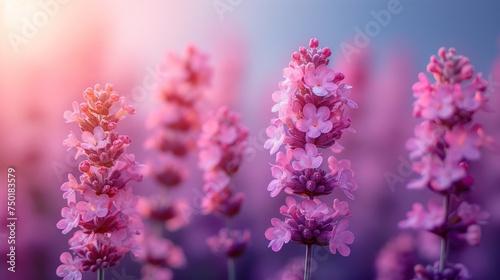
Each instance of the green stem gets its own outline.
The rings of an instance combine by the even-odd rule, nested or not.
[[[104,269],[100,268],[98,270],[97,276],[97,280],[104,280]]]
[[[228,280],[236,280],[236,274],[235,263],[235,259],[232,257],[227,257],[227,266]],[[232,220],[228,217],[226,217],[225,221],[227,230],[231,230],[231,228]]]
[[[311,268],[312,250],[312,244],[307,244],[306,247],[305,267],[304,270],[304,280],[310,280],[311,278]]]
[[[439,270],[441,273],[444,269],[444,265],[445,266],[448,248],[448,243],[447,232],[445,232],[441,237],[441,248],[440,253]],[[445,211],[445,215],[444,224],[446,225],[448,222],[449,210],[450,198],[450,194],[446,194],[443,199],[443,207]]]
[[[234,258],[230,257],[229,256],[227,260],[228,278],[230,280],[236,280],[235,265]]]

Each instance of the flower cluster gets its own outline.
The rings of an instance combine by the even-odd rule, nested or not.
[[[76,158],[83,156],[87,157],[79,163],[80,176],[78,181],[70,172],[67,181],[60,188],[64,191],[63,198],[67,200],[67,206],[61,210],[62,219],[56,225],[65,235],[75,228],[79,228],[69,241],[70,249],[74,251],[74,256],[67,252],[62,253],[61,258],[62,265],[57,268],[57,275],[66,279],[82,279],[82,272],[108,268],[116,265],[127,252],[136,248],[136,237],[140,232],[142,225],[141,219],[135,209],[138,199],[133,193],[128,183],[132,181],[142,181],[142,176],[139,171],[139,166],[135,159],[134,155],[126,153],[126,149],[131,141],[130,137],[118,134],[115,130],[118,122],[127,114],[135,114],[133,106],[127,104],[125,97],[120,97],[113,89],[112,85],[107,84],[104,89],[98,84],[93,88],[86,89],[83,95],[86,102],[78,104],[75,100],[73,104],[73,111],[65,111],[64,116],[67,123],[76,122],[82,131],[80,140],[72,131],[63,143],[69,149],[77,149]]]
[[[413,237],[407,233],[403,233],[389,240],[386,244],[380,251],[376,259],[375,266],[377,274],[376,280],[406,280],[413,276],[413,267],[415,263],[416,255],[415,249],[416,245]]]
[[[232,217],[239,213],[244,197],[243,193],[235,193],[231,185],[230,176],[234,174],[238,171],[247,147],[248,130],[241,125],[240,116],[225,107],[220,107],[215,114],[203,124],[202,131],[198,144],[200,150],[199,157],[199,166],[204,172],[204,179],[205,183],[203,187],[204,195],[202,202],[202,211],[206,214],[212,214],[220,216],[227,219]],[[229,258],[231,258],[241,255],[244,251],[250,239],[250,231],[232,230],[228,228],[222,228],[217,236],[209,237],[206,242],[215,253],[221,253]]]
[[[455,50],[441,48],[438,53],[438,57],[432,56],[427,70],[434,75],[436,81],[431,84],[424,73],[419,73],[419,82],[414,84],[413,89],[416,100],[414,104],[414,117],[424,119],[415,129],[415,137],[407,141],[407,147],[410,151],[410,157],[413,161],[413,170],[421,176],[407,186],[411,189],[420,189],[427,188],[444,197],[443,205],[433,200],[428,203],[427,211],[421,203],[414,204],[406,219],[398,224],[403,228],[423,229],[435,233],[445,241],[452,237],[464,238],[470,245],[479,245],[481,230],[480,225],[485,223],[489,213],[481,211],[479,206],[464,201],[463,195],[471,190],[473,179],[468,170],[468,161],[480,159],[480,148],[491,143],[490,137],[485,134],[481,125],[473,122],[473,115],[480,110],[491,110],[488,106],[487,83],[479,72],[476,76],[468,58],[457,55]],[[425,269],[421,267],[417,273],[421,279],[432,279],[434,268]],[[438,273],[449,270],[454,275],[466,275],[457,269],[445,268],[443,256]]]
[[[337,188],[343,191],[348,198],[353,199],[352,191],[357,190],[357,185],[353,178],[354,174],[348,160],[338,160],[332,156],[327,158],[328,169],[322,168],[324,156],[320,149],[334,148],[344,131],[350,127],[350,119],[345,113],[345,107],[355,108],[358,106],[349,97],[351,87],[342,82],[344,75],[327,67],[331,53],[329,48],[318,48],[319,43],[317,39],[310,39],[309,48],[301,47],[298,52],[293,53],[288,67],[283,70],[285,80],[279,83],[280,90],[273,93],[272,98],[276,102],[271,111],[277,114],[266,131],[269,138],[265,143],[265,148],[272,154],[276,153],[276,164],[271,165],[271,173],[274,178],[267,187],[272,197],[277,196],[283,188],[286,193],[298,195],[300,201],[289,195],[286,200],[286,205],[281,207],[280,213],[285,217],[284,221],[277,218],[270,220],[273,226],[266,231],[265,236],[270,242],[269,246],[274,251],[279,251],[285,243],[291,241],[308,245],[329,246],[332,253],[338,252],[345,257],[350,254],[348,245],[354,241],[354,234],[347,230],[349,222],[346,218],[350,217],[349,204],[336,198],[330,206],[315,197],[327,195]],[[285,152],[278,151],[284,144]]]
[[[173,53],[169,53],[164,63],[160,68],[160,74],[158,78],[158,97],[161,107],[151,113],[146,126],[154,130],[152,136],[145,142],[146,148],[157,151],[159,162],[152,163],[150,172],[159,183],[168,188],[180,185],[187,175],[186,166],[182,161],[195,147],[195,139],[200,130],[200,115],[203,96],[210,84],[212,70],[208,65],[207,56],[199,51],[193,46],[187,46],[185,58]]]
[[[428,265],[425,267],[421,265],[416,265],[414,271],[415,269],[415,276],[414,280],[426,280],[430,279],[451,280],[465,280],[472,279],[467,269],[464,265],[459,263],[453,264],[449,264],[440,271],[439,269],[439,265],[437,262],[433,265]]]
[[[174,245],[170,240],[146,233],[142,235],[142,237],[139,241],[143,249],[137,252],[136,257],[146,263],[142,268],[142,279],[145,280],[151,279],[152,280],[168,280],[173,279],[173,274],[170,268],[183,268],[186,262],[184,254],[182,249]]]
[[[141,199],[138,206],[140,213],[144,217],[162,232],[164,224],[168,230],[175,230],[185,225],[189,221],[188,204],[181,199],[173,200],[167,191],[182,184],[188,175],[187,158],[192,153],[196,146],[195,140],[201,130],[200,117],[202,99],[209,86],[212,71],[207,62],[208,57],[193,46],[187,46],[184,57],[172,53],[168,54],[164,63],[160,66],[157,86],[156,90],[160,108],[150,114],[147,125],[153,131],[152,135],[145,143],[146,148],[151,149],[155,151],[154,157],[148,165],[148,175],[154,178],[163,187],[158,195],[148,198]],[[154,279],[155,275],[165,275],[162,277],[169,280],[172,276],[171,268],[178,268],[184,266],[184,257],[180,258],[174,255],[183,255],[182,250],[174,246],[175,250],[167,249],[163,250],[163,261],[159,261],[155,258],[151,258],[150,253],[157,254],[153,251],[149,252],[148,248],[156,250],[154,243],[161,248],[166,248],[166,244],[171,244],[170,240],[149,234],[152,238],[143,239],[146,252],[138,257],[145,263],[142,271],[143,279]],[[168,258],[183,260],[172,265]],[[159,232],[156,228],[150,232]]]

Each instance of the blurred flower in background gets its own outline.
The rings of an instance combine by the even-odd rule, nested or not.
[[[354,84],[351,97],[364,109],[353,110],[351,117],[356,134],[345,134],[339,143],[346,148],[342,156],[356,163],[356,176],[359,187],[351,211],[356,214],[348,227],[354,232],[368,233],[356,236],[349,258],[336,258],[321,250],[313,251],[312,256],[317,264],[314,274],[317,279],[328,279],[333,272],[341,279],[373,279],[377,275],[373,269],[379,251],[399,232],[396,223],[404,218],[410,204],[428,199],[425,193],[410,193],[403,187],[417,175],[411,171],[404,143],[413,133],[416,122],[411,116],[413,101],[411,87],[418,72],[425,68],[428,56],[441,46],[455,46],[463,55],[474,58],[475,70],[487,73],[482,77],[489,83],[490,105],[496,111],[500,102],[500,63],[498,3],[494,1],[475,2],[461,1],[420,2],[403,0],[336,2],[319,0],[316,5],[305,5],[300,1],[168,1],[137,4],[114,0],[96,3],[66,0],[1,0],[0,5],[0,153],[0,176],[6,178],[7,167],[15,166],[18,179],[16,198],[18,216],[16,258],[18,271],[13,274],[5,269],[6,248],[0,245],[0,279],[52,279],[61,253],[68,248],[55,224],[59,221],[61,208],[66,206],[58,187],[78,168],[74,152],[65,153],[60,141],[68,135],[62,114],[89,84],[109,82],[137,109],[137,114],[120,127],[120,132],[134,139],[128,151],[135,154],[137,162],[146,162],[152,153],[139,146],[149,135],[143,127],[148,115],[156,106],[153,89],[158,63],[164,58],[165,50],[182,51],[187,44],[194,44],[208,54],[214,69],[213,86],[203,106],[214,108],[224,104],[238,112],[249,129],[248,145],[249,152],[242,162],[246,165],[231,179],[245,195],[245,201],[234,223],[235,228],[248,228],[253,232],[265,232],[282,201],[270,199],[266,187],[272,179],[269,168],[274,159],[264,148],[273,100],[269,95],[282,78],[282,69],[297,45],[312,37],[331,47],[334,56],[332,70],[345,73],[347,84]],[[472,192],[470,198],[491,214],[489,225],[482,229],[480,246],[460,249],[453,261],[466,264],[474,279],[492,279],[499,273],[495,261],[499,258],[500,244],[494,240],[500,231],[499,153],[484,153],[484,160],[470,163],[469,169],[479,187]],[[185,177],[186,190],[179,189],[179,195],[189,198],[182,206],[193,213],[190,224],[169,236],[173,245],[185,248],[186,268],[173,271],[173,279],[224,279],[227,267],[217,259],[206,245],[205,238],[218,230],[223,224],[217,219],[199,215],[202,193],[191,191],[203,185],[201,172]],[[262,235],[252,235],[250,245],[237,263],[240,279],[280,279],[279,273],[292,257],[304,255],[301,246],[284,246],[278,255],[267,248],[269,241]],[[126,256],[115,269],[105,275],[110,279],[139,277],[141,266]],[[500,136],[498,112],[477,116],[487,132],[497,141]],[[146,177],[141,185],[130,184],[141,196],[148,197],[155,192],[156,181]],[[348,43],[357,48],[348,57],[342,50],[343,43]],[[186,162],[190,170],[197,170],[196,160]],[[0,229],[1,243],[7,237],[6,227]],[[7,195],[0,195],[0,205],[6,205]],[[423,245],[416,250],[434,254]],[[2,209],[0,217],[4,222],[7,214]],[[443,14],[452,5],[454,13]],[[90,272],[87,279],[96,279]]]

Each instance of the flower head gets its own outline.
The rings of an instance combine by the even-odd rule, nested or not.
[[[250,232],[247,230],[243,231],[237,230],[228,230],[227,228],[223,228],[219,230],[218,235],[207,238],[207,244],[211,249],[214,253],[222,254],[228,257],[237,257],[243,254],[250,240]]]
[[[350,231],[347,230],[349,224],[349,220],[343,219],[336,224],[333,229],[331,235],[331,240],[329,244],[330,251],[334,254],[338,251],[342,256],[348,256],[350,253],[350,249],[347,245],[353,244],[354,240],[354,234]]]
[[[318,96],[325,96],[330,94],[334,94],[338,87],[338,83],[333,82],[337,75],[334,71],[330,69],[324,64],[319,65],[316,69],[312,63],[311,63],[306,66],[307,71],[304,77],[304,80],[307,86],[309,86],[314,94]]]
[[[85,156],[86,158],[79,163],[78,169],[81,173],[78,181],[72,173],[68,174],[68,180],[60,188],[64,191],[63,198],[67,200],[68,206],[61,210],[62,219],[56,225],[65,235],[75,228],[79,228],[68,241],[75,255],[74,259],[67,251],[61,255],[62,265],[57,268],[57,275],[66,279],[82,279],[82,272],[90,270],[104,269],[117,265],[120,259],[135,246],[134,237],[142,230],[142,223],[137,214],[135,208],[137,198],[126,184],[130,181],[138,181],[142,179],[135,157],[126,153],[126,148],[131,142],[130,136],[118,134],[115,130],[118,122],[124,118],[126,114],[132,114],[136,111],[125,99],[112,90],[112,85],[107,84],[104,89],[99,85],[85,90],[84,95],[86,102],[81,104],[73,103],[73,112],[65,111],[64,116],[68,122],[76,122],[79,126],[82,133],[80,141],[75,133],[71,132],[68,139],[63,142],[66,147],[78,149],[76,157]]]
[[[281,249],[284,244],[289,242],[291,239],[291,233],[290,231],[284,222],[276,218],[272,218],[271,221],[272,227],[266,230],[265,235],[265,236],[270,242],[268,247],[271,247],[273,251],[277,252]]]
[[[286,198],[286,204],[280,208],[280,213],[285,219],[272,218],[271,222],[273,226],[265,232],[266,239],[270,240],[269,247],[276,252],[280,250],[284,244],[290,241],[307,245],[329,246],[332,253],[340,252],[343,256],[349,255],[350,249],[346,246],[354,241],[353,233],[346,230],[349,222],[345,219],[351,216],[348,203],[334,198],[333,209],[316,197],[330,195],[336,187],[340,188],[348,198],[354,199],[352,192],[357,189],[357,184],[353,179],[354,173],[350,168],[350,162],[346,160],[337,161],[333,156],[328,158],[329,171],[322,168],[324,156],[321,150],[332,148],[342,136],[344,130],[350,128],[350,118],[346,115],[345,107],[356,108],[356,103],[349,98],[351,86],[342,82],[344,75],[329,68],[328,65],[331,52],[329,48],[318,48],[319,44],[318,39],[311,39],[309,49],[302,47],[292,55],[292,60],[283,71],[285,80],[279,83],[279,90],[271,95],[276,103],[270,111],[277,113],[277,118],[272,120],[266,131],[269,138],[263,146],[272,154],[277,153],[275,164],[271,164],[271,173],[274,179],[268,185],[271,197],[276,197],[283,188],[286,193],[308,198],[299,202],[291,196]],[[284,145],[285,151],[278,151]]]
[[[65,252],[60,255],[60,260],[62,263],[62,265],[59,265],[56,271],[57,276],[62,277],[63,277],[63,280],[81,280],[82,278],[82,274],[81,270],[82,268],[82,264],[81,260],[77,257],[73,258],[70,253],[66,252]]]
[[[298,120],[296,124],[297,129],[302,132],[305,132],[308,137],[312,138],[316,138],[322,134],[320,133],[326,133],[330,132],[333,126],[332,122],[329,120],[330,116],[330,110],[325,106],[318,108],[314,105],[308,102],[303,108],[303,118]]]

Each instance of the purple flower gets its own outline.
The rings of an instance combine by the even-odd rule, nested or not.
[[[319,65],[316,69],[313,63],[306,65],[307,70],[304,79],[305,83],[311,88],[311,90],[314,94],[318,96],[325,96],[333,93],[337,90],[338,86],[334,81],[336,74],[333,70],[329,69],[325,64]]]
[[[481,211],[481,207],[479,205],[475,204],[470,204],[465,201],[459,205],[457,209],[457,213],[458,217],[460,217],[462,223],[467,224],[465,225],[476,224],[485,224],[490,215],[489,213],[485,211]]]
[[[72,105],[73,109],[73,111],[65,111],[63,115],[66,120],[66,123],[76,122],[80,122],[85,116],[80,111],[80,106],[77,101],[73,101]]]
[[[330,111],[328,107],[322,106],[318,109],[314,104],[308,103],[303,107],[303,118],[298,120],[296,124],[296,128],[301,132],[305,132],[308,137],[312,138],[316,138],[322,134],[320,133],[326,133],[330,132],[333,126],[332,122],[329,120],[330,116]]]
[[[305,145],[305,149],[299,148],[293,150],[293,156],[297,161],[292,162],[292,166],[295,170],[299,171],[310,168],[317,168],[322,164],[323,158],[318,152],[317,146],[309,143]]]
[[[81,144],[82,149],[86,149],[97,150],[105,147],[108,143],[103,128],[99,126],[97,126],[96,128],[95,126],[93,133],[87,132],[89,131],[84,131],[82,134],[82,140],[85,142]]]
[[[266,134],[270,138],[265,141],[264,146],[265,149],[270,149],[270,154],[273,154],[277,152],[277,151],[281,146],[282,145],[285,138],[284,126],[283,125],[280,121],[276,121],[274,125],[269,126],[266,130]]]
[[[179,268],[184,267],[186,262],[184,254],[181,248],[174,245],[170,240],[153,235],[149,234],[140,237],[140,243],[143,244],[142,250],[138,250],[136,256],[139,259],[147,262],[155,266],[166,266],[172,268]]]
[[[270,182],[267,189],[270,193],[271,197],[273,197],[277,196],[286,185],[285,185],[288,180],[290,176],[289,172],[286,169],[279,165],[273,165],[271,168],[271,173],[272,175],[275,179]]]
[[[437,204],[434,200],[430,200],[428,204],[429,211],[426,211],[423,206],[419,203],[414,203],[412,210],[407,213],[407,219],[399,223],[399,227],[404,228],[424,229],[430,231],[434,230],[439,227],[444,223],[445,219],[444,214],[444,210],[442,206]]]
[[[416,249],[414,237],[407,233],[402,233],[397,236],[389,240],[379,252],[375,262],[375,266],[377,275],[376,280],[402,280],[411,279],[414,273],[413,269],[415,262]]]
[[[455,126],[451,131],[447,131],[445,135],[445,140],[449,146],[449,157],[459,161],[463,159],[476,160],[480,158],[480,153],[479,148],[482,143],[480,135],[481,125],[476,125],[469,129],[462,126]]]
[[[266,230],[265,235],[265,236],[270,242],[268,247],[271,247],[273,251],[277,252],[281,249],[284,244],[289,242],[291,239],[291,233],[290,231],[284,222],[276,218],[272,218],[271,221],[272,227]]]
[[[337,179],[337,183],[338,187],[342,190],[347,197],[351,199],[354,199],[353,193],[351,192],[356,190],[358,186],[357,185],[357,184],[353,178],[354,174],[351,169],[343,169],[338,172]]]
[[[66,207],[62,208],[61,212],[61,216],[64,217],[56,225],[58,229],[63,229],[62,234],[66,234],[74,228],[77,227],[80,220],[80,215],[78,211],[75,206],[76,206],[74,202],[70,202],[68,207]]]
[[[77,203],[76,208],[82,215],[82,221],[87,222],[97,217],[101,218],[107,215],[108,211],[108,207],[109,199],[108,195],[104,194],[97,196],[95,192],[91,191],[84,192],[84,198],[88,201],[81,201]]]
[[[286,204],[280,207],[280,213],[285,219],[271,218],[272,227],[265,232],[265,237],[270,241],[269,245],[275,253],[280,250],[284,244],[290,241],[309,246],[329,246],[332,253],[340,252],[343,256],[349,255],[350,249],[346,246],[354,241],[353,233],[346,230],[348,222],[345,218],[351,217],[348,203],[335,198],[332,209],[316,197],[330,195],[335,188],[340,188],[348,198],[354,199],[352,192],[358,188],[353,178],[354,174],[348,160],[338,160],[333,156],[328,157],[328,169],[323,168],[323,150],[341,146],[336,142],[341,138],[343,131],[350,128],[350,118],[345,113],[345,107],[357,108],[357,104],[349,98],[351,86],[342,82],[344,75],[327,67],[331,53],[330,48],[318,48],[319,43],[317,39],[311,39],[309,49],[302,47],[292,55],[292,60],[283,71],[285,80],[279,83],[279,91],[272,93],[272,100],[277,103],[270,110],[277,114],[277,118],[272,120],[266,131],[269,138],[263,146],[272,154],[277,153],[275,163],[270,165],[273,178],[267,187],[271,197],[276,197],[283,188],[286,193],[301,197],[301,202],[290,196],[286,198]],[[284,145],[284,151],[279,150]]]
[[[82,274],[81,270],[82,268],[82,264],[81,260],[77,257],[73,258],[70,253],[66,252],[65,252],[60,255],[60,260],[63,264],[58,266],[57,270],[56,271],[57,276],[62,277],[63,277],[63,280],[81,280],[82,278]]]
[[[143,177],[137,169],[138,164],[133,155],[126,155],[125,150],[131,141],[128,136],[119,134],[113,130],[117,128],[117,122],[135,111],[131,105],[127,104],[125,99],[112,90],[112,85],[107,84],[103,90],[100,85],[85,90],[84,95],[86,102],[79,105],[73,102],[74,112],[65,112],[66,122],[76,122],[82,132],[81,143],[73,131],[63,143],[66,147],[78,149],[76,158],[83,156],[87,157],[80,162],[78,169],[81,173],[78,181],[72,174],[68,174],[68,180],[60,188],[64,191],[63,198],[67,199],[68,207],[64,207],[61,211],[62,218],[56,225],[65,235],[75,228],[79,228],[69,240],[70,248],[76,255],[73,260],[68,252],[61,255],[63,264],[57,268],[56,274],[65,279],[81,279],[83,271],[103,269],[116,265],[125,254],[133,248],[138,247],[133,238],[142,230],[142,224],[134,208],[137,198],[126,184],[131,180],[140,181]]]
[[[314,244],[322,246],[328,245],[333,227],[333,210],[317,199],[311,200],[305,200],[298,204],[293,198],[286,198],[287,205],[280,208],[280,212],[286,217],[285,222],[291,235],[290,236],[291,240],[297,243],[308,244]]]
[[[76,190],[80,190],[82,189],[76,180],[74,176],[70,173],[68,175],[68,182],[63,183],[62,187],[61,185],[61,190],[64,191],[63,198],[68,200],[74,202],[75,198],[75,192]]]
[[[442,271],[439,268],[439,264],[437,261],[433,266],[428,264],[425,268],[423,265],[416,265],[414,269],[415,273],[413,280],[429,280],[433,279],[452,280],[467,280],[472,279],[467,269],[464,265],[459,263],[453,264],[450,263],[446,264]]]
[[[354,240],[354,234],[350,231],[347,230],[349,224],[349,220],[343,219],[338,222],[333,228],[331,235],[331,239],[329,245],[330,250],[334,255],[337,251],[343,256],[348,256],[350,253],[350,249],[347,245],[353,244]]]
[[[466,231],[465,238],[468,244],[472,246],[476,246],[479,245],[481,238],[481,228],[480,226],[476,224],[471,224],[473,225],[468,226]]]
[[[247,230],[243,231],[237,230],[228,230],[227,228],[223,228],[219,230],[218,235],[207,238],[207,244],[211,249],[215,253],[224,255],[231,258],[237,257],[243,254],[250,240],[250,232]]]
[[[474,76],[474,70],[468,58],[457,55],[455,49],[440,48],[437,56],[432,56],[427,68],[428,72],[432,73],[436,81],[432,84],[423,73],[419,73],[419,82],[415,83],[413,88],[416,99],[413,112],[415,117],[424,119],[422,123],[415,128],[415,138],[409,140],[406,145],[410,152],[410,157],[413,161],[413,170],[419,174],[420,178],[410,183],[407,188],[427,188],[443,196],[443,206],[429,200],[428,211],[419,203],[414,203],[412,211],[407,213],[407,219],[398,223],[401,228],[423,229],[440,236],[445,250],[449,239],[458,237],[464,239],[471,245],[478,245],[482,231],[478,224],[484,223],[488,216],[487,212],[480,212],[479,205],[471,205],[464,201],[464,194],[470,190],[473,182],[473,177],[469,173],[467,160],[476,160],[480,158],[480,148],[489,141],[482,129],[481,124],[473,123],[473,116],[479,109],[488,109],[486,88],[487,84],[480,73]],[[469,279],[468,271],[461,265],[446,265],[446,254],[441,254],[439,265],[425,267],[419,264],[415,268],[415,279]]]

